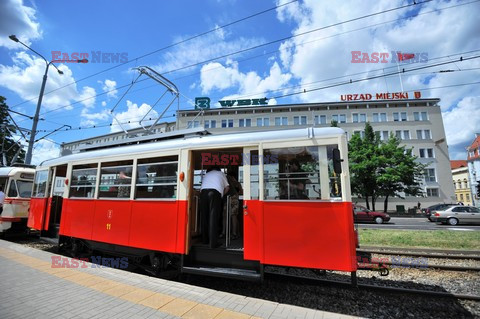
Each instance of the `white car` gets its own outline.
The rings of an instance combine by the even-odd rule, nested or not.
[[[477,207],[459,205],[455,205],[444,209],[445,210],[437,210],[431,217],[433,222],[440,222],[443,224],[447,223],[452,226],[456,225],[460,223],[465,224],[480,224],[480,211]]]

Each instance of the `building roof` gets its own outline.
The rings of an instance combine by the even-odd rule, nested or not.
[[[475,136],[475,138],[471,145],[467,147],[468,154],[467,155],[467,160],[480,159],[480,133],[476,133]],[[473,152],[473,156],[471,156],[471,152]]]
[[[454,169],[455,169],[463,167],[467,167],[467,161],[465,160],[451,160],[450,162],[452,171]]]
[[[437,106],[441,99],[437,98],[425,98],[423,99],[412,99],[390,100],[370,100],[348,101],[324,102],[299,103],[291,104],[258,105],[252,106],[237,106],[237,105],[230,107],[212,107],[203,111],[208,112],[226,112],[234,110],[260,110],[268,108],[276,108],[274,109],[288,108],[317,107],[343,107],[359,105],[367,105],[404,104],[414,104],[417,102],[432,103],[432,105]],[[197,114],[201,110],[195,109],[180,109],[177,113],[192,113]]]

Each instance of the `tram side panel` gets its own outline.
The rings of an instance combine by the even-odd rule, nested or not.
[[[185,253],[185,246],[187,213],[187,201],[137,201],[115,200],[87,200],[65,199],[61,219],[60,235],[106,243],[150,250],[174,253]]]
[[[44,230],[45,220],[45,215],[48,205],[48,198],[31,198],[30,203],[27,226],[34,229],[39,230]]]
[[[345,271],[356,271],[355,253],[355,235],[353,227],[352,204],[348,202],[304,202],[266,201],[256,205],[249,201],[248,214],[246,218],[246,223],[255,224],[257,229],[261,229],[258,235],[245,232],[245,258],[260,260],[263,264]],[[248,252],[250,246],[255,249]],[[258,245],[254,244],[258,239]]]

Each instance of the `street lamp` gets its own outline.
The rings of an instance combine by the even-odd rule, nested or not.
[[[35,115],[33,119],[33,122],[29,140],[27,152],[25,158],[25,164],[30,164],[32,156],[33,149],[33,145],[35,142],[35,136],[39,118],[39,114],[43,97],[45,87],[47,79],[47,75],[49,67],[52,64],[57,70],[60,75],[64,74],[57,66],[52,63],[59,62],[67,62],[88,63],[88,59],[76,60],[53,60],[49,62],[39,53],[34,50],[22,42],[14,35],[10,35],[9,38],[13,41],[21,44],[39,56],[45,61],[46,65],[46,69],[43,78],[43,80],[38,100]]]

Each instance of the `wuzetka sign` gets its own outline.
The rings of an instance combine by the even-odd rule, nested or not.
[[[230,108],[236,106],[255,106],[268,105],[268,98],[262,98],[258,99],[249,99],[227,100],[222,100],[218,101],[218,102],[222,108]],[[209,109],[211,100],[207,97],[196,97],[195,100],[195,109]]]
[[[409,94],[408,92],[397,92],[393,93],[376,93],[373,95],[368,93],[366,94],[345,94],[340,96],[341,101],[368,101],[373,99],[382,100],[394,100],[413,99],[417,99],[421,98],[421,92],[413,92],[413,94]]]

